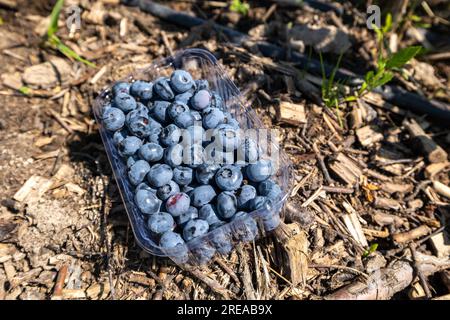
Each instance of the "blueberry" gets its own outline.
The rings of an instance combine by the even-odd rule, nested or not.
[[[207,80],[203,79],[198,79],[200,80],[195,80],[195,84],[196,88],[197,91],[204,90],[209,90],[209,84]]]
[[[168,231],[174,230],[173,229],[174,225],[174,221],[173,217],[169,214],[165,212],[160,212],[150,216],[147,223],[148,228],[154,233],[157,234],[162,234]]]
[[[235,119],[233,117],[229,112],[224,112],[224,118],[223,123],[228,125],[232,127],[236,130],[237,130],[241,127],[240,126],[239,122]]]
[[[128,131],[125,129],[121,129],[123,130],[117,131],[113,134],[113,144],[116,146],[118,146],[122,140],[126,138],[128,135]]]
[[[183,162],[183,146],[179,144],[176,144],[165,149],[164,154],[164,162],[172,167],[176,167],[181,165]]]
[[[120,109],[125,113],[130,111],[136,108],[137,106],[136,100],[130,95],[124,92],[120,92],[114,97],[113,102],[113,106]]]
[[[162,129],[161,133],[160,134],[160,140],[161,144],[168,147],[169,146],[175,145],[180,141],[181,135],[181,131],[179,127],[174,124],[169,124],[169,125]]]
[[[236,190],[241,186],[243,180],[243,176],[239,167],[232,165],[226,165],[217,171],[215,175],[215,181],[218,187],[223,190],[227,191],[231,191]]]
[[[112,107],[105,110],[102,115],[102,118],[104,126],[108,131],[114,131],[118,130],[122,128],[125,122],[125,115],[122,110]]]
[[[137,155],[132,155],[134,156],[130,156],[127,158],[127,162],[126,164],[128,169],[130,169],[136,162],[137,160],[138,162],[139,158]]]
[[[201,236],[207,233],[209,229],[209,225],[207,221],[200,219],[196,219],[188,221],[183,229],[183,237],[185,241],[189,241],[193,239]]]
[[[170,231],[168,231],[163,234],[162,235],[160,239],[160,246],[166,249],[174,248],[178,246],[184,246],[185,243],[180,234]]]
[[[147,110],[144,111],[143,109],[139,108],[130,112],[127,116],[126,119],[127,126],[130,132],[135,135],[139,137],[148,137],[153,134],[159,134],[162,128],[160,124],[149,116],[148,113],[147,108],[141,104],[140,105]]]
[[[224,119],[224,115],[222,111],[217,108],[208,108],[203,112],[202,119],[202,123],[204,128],[207,129],[215,129],[218,125],[223,123]]]
[[[184,130],[182,132],[182,143],[184,146],[188,146],[194,144],[202,144],[203,140],[204,134],[205,133],[203,127],[195,124],[193,125],[188,127]]]
[[[233,152],[223,152],[220,147],[215,144],[216,143],[212,143],[205,148],[204,162],[208,164],[233,164],[234,162],[235,156]]]
[[[171,100],[174,98],[174,94],[171,88],[169,81],[169,79],[165,77],[160,77],[154,82],[153,89],[156,94],[160,97],[165,100]]]
[[[156,164],[151,167],[151,168],[147,175],[147,179],[151,186],[154,187],[160,187],[168,183],[172,180],[173,174],[171,167],[166,164]]]
[[[249,215],[245,212],[239,211],[241,212],[236,213],[231,220],[234,224],[233,233],[234,237],[239,241],[244,241],[246,242],[251,241],[257,236],[258,232],[258,227],[256,221]]]
[[[162,159],[164,150],[159,144],[155,143],[147,143],[143,145],[139,149],[138,153],[140,157],[148,162],[154,162],[158,161]]]
[[[274,174],[274,169],[270,160],[260,160],[255,163],[251,164],[249,164],[246,168],[246,172],[247,178],[253,182],[261,182],[267,179],[272,175]]]
[[[178,93],[182,93],[187,91],[191,89],[194,85],[195,84],[193,79],[191,75],[187,72],[183,70],[175,70],[172,74],[170,80],[171,85],[174,91]]]
[[[223,110],[224,108],[224,103],[222,97],[216,92],[212,91],[211,98],[211,107],[217,108]]]
[[[237,148],[237,153],[238,161],[244,161],[248,163],[254,163],[259,160],[260,155],[261,151],[259,147],[255,141],[247,137],[246,137]]]
[[[202,242],[193,248],[191,250],[193,256],[198,265],[202,265],[207,263],[212,259],[214,255],[216,250],[210,245],[207,243]]]
[[[126,82],[116,82],[112,87],[112,92],[114,96],[121,92],[124,93],[129,94],[130,90],[130,84]]]
[[[210,182],[214,177],[215,173],[220,169],[220,165],[216,164],[210,164],[204,163],[197,167],[195,171],[195,176],[198,183],[203,184],[205,185],[210,183]]]
[[[177,217],[186,212],[189,210],[190,203],[190,199],[188,195],[184,193],[177,193],[168,198],[165,204],[166,209],[172,216]]]
[[[193,178],[193,171],[192,169],[188,167],[178,166],[173,169],[173,180],[177,183],[182,186],[188,185],[192,182]]]
[[[141,183],[145,178],[150,169],[150,165],[146,161],[142,160],[138,160],[131,166],[128,172],[128,177],[131,183],[136,186],[137,185]]]
[[[217,212],[221,218],[225,219],[229,219],[230,218],[236,213],[237,209],[237,200],[235,196],[232,192],[228,191],[224,191],[218,195],[216,207],[217,207]]]
[[[212,225],[221,221],[220,220],[217,215],[215,206],[210,204],[206,204],[199,209],[198,213],[198,217],[201,219],[205,220],[211,225]]]
[[[219,253],[225,255],[232,251],[232,247],[233,249],[232,242],[231,243],[232,238],[228,231],[222,230],[216,230],[215,232],[211,233],[211,234],[210,238],[211,242]]]
[[[147,185],[145,182],[141,182],[143,183],[138,184],[135,189],[135,193],[136,192],[140,190],[146,190],[151,192],[155,194],[156,194],[156,190]]]
[[[156,193],[158,198],[164,201],[168,199],[171,196],[175,194],[180,192],[180,188],[179,188],[178,184],[173,181],[170,181],[166,184],[165,184],[157,189],[157,193]]]
[[[195,168],[204,163],[204,151],[202,146],[197,144],[194,144],[189,147],[185,148],[185,149],[183,153],[183,163],[192,168]]]
[[[225,124],[221,124],[215,129],[213,134],[214,136],[216,145],[223,148],[222,149],[227,152],[230,152],[237,149],[241,142],[240,136],[240,132],[236,130],[230,126]]]
[[[277,228],[281,222],[281,220],[279,214],[274,214],[270,216],[270,217],[262,219],[263,224],[264,228],[267,232],[270,231],[271,231]]]
[[[269,214],[272,208],[272,201],[269,199],[263,196],[256,196],[256,197],[248,201],[248,209],[249,211],[262,210],[266,211]]]
[[[190,206],[188,210],[184,213],[177,217],[177,224],[183,228],[187,222],[191,220],[196,219],[199,217],[197,208]]]
[[[142,140],[137,137],[133,136],[129,136],[122,140],[118,146],[119,154],[123,156],[131,156],[135,154],[139,149],[142,145]]]
[[[223,226],[227,224],[225,221],[221,220],[218,221],[210,225],[210,230],[214,230]]]
[[[138,80],[133,83],[132,84],[130,88],[130,92],[132,96],[141,100],[142,101],[147,101],[151,99],[152,97],[153,85],[151,82],[147,82]]]
[[[171,120],[175,120],[181,113],[188,112],[190,111],[188,106],[186,104],[176,101],[169,105],[169,106],[167,109],[167,115]]]
[[[202,117],[201,113],[195,110],[192,110],[190,111],[192,115],[193,116],[195,121],[202,121]]]
[[[279,185],[272,180],[268,179],[269,180],[262,181],[258,186],[258,191],[261,196],[264,196],[274,201],[275,201],[279,200],[280,194],[281,196],[282,191]]]
[[[191,194],[192,205],[196,207],[201,207],[213,200],[216,195],[216,193],[214,189],[211,185],[203,185],[195,188],[194,189]]]
[[[238,207],[240,210],[244,210],[248,208],[248,201],[249,201],[257,196],[257,192],[255,188],[253,186],[249,185],[244,185],[238,190],[237,195],[237,199]]]
[[[176,117],[174,119],[174,124],[181,128],[187,128],[194,125],[195,120],[194,117],[190,111],[186,112],[184,112],[180,114]]]
[[[177,101],[186,104],[188,104],[193,94],[192,92],[188,91],[183,93],[182,93],[175,96],[174,101]]]
[[[135,202],[138,207],[143,214],[153,214],[159,212],[159,210],[161,206],[161,202],[157,197],[154,192],[145,189],[141,189],[136,191],[135,198]]]
[[[194,94],[190,100],[190,105],[191,103],[192,108],[198,111],[201,111],[205,109],[210,106],[211,100],[211,95],[209,91],[205,90],[199,90]]]
[[[188,194],[189,198],[190,197],[192,192],[194,189],[195,188],[189,185],[186,185],[182,187],[181,190],[184,193]]]
[[[155,101],[153,104],[152,112],[152,116],[158,121],[163,124],[167,123],[168,122],[167,109],[170,105],[171,103],[167,101]]]

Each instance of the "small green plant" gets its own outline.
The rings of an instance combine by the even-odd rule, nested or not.
[[[249,4],[240,0],[232,0],[232,2],[230,6],[230,9],[231,11],[239,13],[243,15],[247,15],[249,11],[250,7]]]
[[[58,0],[53,9],[50,17],[50,21],[45,38],[45,44],[57,50],[67,57],[81,62],[91,67],[96,67],[96,65],[80,56],[75,52],[64,44],[57,36],[56,33],[58,30],[58,20],[65,0]]]
[[[362,256],[364,258],[365,258],[371,254],[372,253],[376,251],[378,247],[378,243],[374,243],[370,245],[369,249],[365,250]]]

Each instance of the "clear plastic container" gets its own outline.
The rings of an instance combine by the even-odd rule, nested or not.
[[[280,185],[282,192],[281,200],[273,204],[271,208],[251,212],[245,218],[237,219],[209,232],[203,236],[187,242],[185,246],[179,246],[170,250],[163,249],[158,244],[157,239],[152,236],[147,228],[144,217],[134,202],[134,188],[130,183],[127,176],[127,167],[113,143],[112,138],[113,133],[107,131],[103,126],[101,116],[102,106],[109,102],[111,95],[111,87],[102,91],[95,101],[93,108],[96,120],[99,124],[99,130],[133,230],[137,243],[148,253],[158,256],[170,257],[175,263],[197,265],[207,263],[216,254],[227,254],[236,243],[244,241],[250,241],[264,235],[266,231],[271,231],[279,222],[279,214],[290,192],[292,171],[290,162],[283,150],[279,149],[272,132],[263,130],[264,125],[257,115],[243,98],[239,90],[226,74],[214,56],[206,50],[193,48],[180,51],[173,56],[155,61],[150,67],[144,70],[138,70],[128,77],[120,80],[131,82],[137,80],[151,81],[161,76],[168,76],[176,69],[184,69],[190,72],[195,79],[207,79],[211,89],[219,93],[225,103],[225,109],[232,114],[239,123],[242,129],[258,129],[258,139],[267,139],[268,143],[262,152],[276,154],[277,168],[276,174],[272,178]],[[270,219],[270,226],[263,224]]]

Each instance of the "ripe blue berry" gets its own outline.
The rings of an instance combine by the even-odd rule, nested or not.
[[[138,160],[131,166],[128,172],[128,177],[131,183],[135,186],[141,183],[145,178],[147,174],[150,170],[150,166],[147,161],[143,160]]]
[[[176,101],[169,105],[169,106],[166,111],[168,116],[171,120],[175,120],[179,115],[185,112],[189,112],[189,108],[186,104]]]
[[[184,213],[188,211],[190,206],[190,199],[188,195],[184,193],[177,193],[168,198],[165,204],[166,209],[172,216],[177,217]]]
[[[264,228],[267,232],[270,231],[271,231],[277,228],[281,222],[280,216],[277,212],[276,214],[272,214],[270,217],[262,219],[263,224]]]
[[[132,155],[134,156],[129,156],[127,159],[127,168],[130,169],[136,162],[137,160],[138,162],[139,158],[137,155]]]
[[[189,241],[193,239],[201,236],[207,233],[209,229],[209,225],[207,221],[200,219],[196,219],[188,221],[183,229],[183,237],[185,241]]]
[[[192,254],[197,264],[201,265],[205,264],[210,261],[213,257],[215,253],[216,250],[209,244],[204,242],[201,242],[191,249]]]
[[[144,189],[139,189],[135,194],[135,202],[137,206],[143,214],[151,215],[152,214],[159,212],[161,206],[161,202],[157,197],[154,192]]]
[[[120,92],[114,97],[113,102],[113,106],[120,109],[124,112],[126,113],[136,108],[137,106],[136,100],[130,95],[124,92]]]
[[[232,165],[226,165],[217,171],[215,175],[215,181],[218,187],[223,190],[227,191],[231,191],[236,190],[241,186],[243,180],[243,176],[239,167]]]
[[[116,82],[112,87],[112,92],[114,96],[121,92],[128,94],[129,94],[130,90],[130,84],[126,82]]]
[[[190,100],[190,101],[192,108],[198,111],[202,111],[203,110],[210,106],[211,100],[211,94],[206,90],[198,90],[193,96]]]
[[[195,120],[194,117],[190,111],[186,112],[184,112],[180,114],[176,117],[174,119],[174,124],[175,124],[179,127],[184,129],[194,125]]]
[[[192,168],[196,168],[200,165],[204,163],[204,151],[202,146],[197,144],[194,144],[189,147],[185,148],[183,154],[183,163],[188,166]]]
[[[151,192],[155,194],[156,194],[156,190],[147,185],[145,182],[141,182],[143,183],[138,184],[135,189],[135,193],[140,190],[146,190]]]
[[[158,188],[168,183],[172,180],[173,174],[171,167],[165,164],[158,164],[160,163],[153,165],[147,175],[147,179],[151,186],[153,187],[157,187]]]
[[[193,171],[192,169],[188,167],[178,166],[173,169],[173,180],[177,183],[182,186],[188,185],[192,182],[193,178]]]
[[[177,144],[169,147],[165,149],[164,154],[164,162],[174,168],[175,167],[180,166],[183,162],[183,146],[179,144]]]
[[[170,82],[174,91],[178,93],[182,93],[187,91],[191,89],[194,85],[195,84],[193,79],[191,75],[187,72],[183,70],[175,70],[172,74],[170,80]]]
[[[210,225],[220,222],[220,220],[216,213],[216,209],[214,205],[208,204],[206,204],[199,209],[198,213],[198,217],[203,220],[207,221]]]
[[[221,124],[215,129],[213,134],[215,139],[216,145],[223,148],[222,149],[227,152],[230,152],[234,150],[238,147],[241,142],[240,136],[240,132],[235,130],[234,128],[230,126],[225,124]]]
[[[194,144],[202,144],[203,138],[205,133],[203,127],[195,124],[193,125],[188,127],[184,130],[182,132],[182,143],[184,146],[188,146]]]
[[[147,82],[138,80],[133,83],[132,84],[130,88],[130,93],[136,98],[142,101],[149,101],[152,97],[153,88],[153,84],[151,82]]]
[[[180,192],[180,188],[179,188],[178,184],[173,181],[170,181],[166,184],[165,184],[157,189],[157,193],[156,193],[158,198],[164,201],[168,199],[171,196],[175,194]]]
[[[197,182],[204,185],[209,184],[212,179],[217,171],[220,169],[220,165],[216,164],[210,164],[204,163],[197,167],[195,171],[195,175]]]
[[[221,218],[225,219],[229,219],[230,218],[236,213],[237,209],[237,200],[235,196],[232,192],[228,191],[224,191],[218,195],[216,207],[217,207],[217,212]]]
[[[170,105],[171,103],[167,101],[155,101],[153,104],[152,112],[152,116],[158,121],[162,124],[168,123],[169,119],[167,115],[167,109]]]
[[[245,210],[248,209],[248,201],[249,201],[257,196],[257,192],[255,188],[253,186],[249,185],[244,185],[238,190],[237,195],[238,208],[241,210]]]
[[[272,180],[270,179],[269,179],[259,183],[258,187],[258,191],[261,196],[264,196],[274,201],[280,200],[279,199],[282,192],[282,191],[279,185]]]
[[[260,160],[252,164],[249,164],[246,168],[246,174],[248,179],[254,182],[261,182],[267,179],[274,173],[274,169],[271,161],[269,160]]]
[[[156,94],[164,100],[172,100],[175,96],[171,88],[169,81],[169,79],[165,77],[160,77],[154,82],[153,89]]]
[[[174,101],[177,101],[186,104],[188,104],[193,94],[191,91],[186,91],[186,92],[179,94],[175,96]]]
[[[165,212],[160,212],[154,214],[149,217],[147,224],[148,227],[153,233],[158,234],[162,234],[168,231],[174,230],[173,229],[174,225],[174,221],[173,217],[169,214]]]
[[[158,161],[162,159],[164,150],[159,144],[155,143],[147,143],[143,145],[139,149],[138,153],[140,157],[148,162],[154,162]]]
[[[261,211],[265,211],[269,215],[273,204],[271,200],[266,197],[262,196],[256,196],[256,197],[248,201],[248,210],[251,211],[257,211],[255,210]]]
[[[233,117],[229,112],[224,112],[224,117],[223,124],[227,124],[228,125],[236,130],[237,130],[241,127],[240,126],[239,122],[235,119]]]
[[[192,204],[194,206],[198,208],[203,206],[213,200],[216,195],[216,193],[214,189],[211,185],[204,185],[194,188],[194,189],[191,194]]]
[[[205,149],[205,156],[204,154],[205,159],[204,162],[208,164],[233,164],[234,162],[235,156],[233,152],[223,152],[221,147],[218,146],[214,143],[210,143]]]
[[[177,224],[183,228],[187,222],[191,220],[196,219],[199,217],[197,208],[190,206],[188,210],[184,213],[177,217]]]
[[[228,231],[222,230],[217,230],[211,233],[210,239],[212,243],[216,249],[218,253],[225,255],[232,251],[232,247],[233,249],[232,242],[231,243],[232,238]]]
[[[142,140],[137,137],[133,136],[128,136],[119,143],[118,150],[120,155],[125,156],[131,156],[135,154],[139,149],[142,145]]]
[[[195,121],[202,121],[202,115],[200,114],[201,113],[195,110],[192,110],[190,111],[193,116]]]
[[[185,243],[180,234],[171,231],[167,231],[161,236],[160,241],[160,246],[165,249],[169,249],[174,248],[178,246],[184,246]]]
[[[260,155],[261,151],[259,147],[255,141],[247,137],[246,137],[237,148],[237,153],[238,161],[242,161],[248,163],[254,163],[259,160]]]
[[[181,129],[174,124],[169,124],[169,125],[162,129],[161,133],[160,134],[160,141],[163,145],[168,147],[169,146],[175,145],[180,141],[181,135]]]
[[[258,227],[256,221],[249,215],[245,212],[241,211],[235,214],[231,220],[235,225],[233,229],[233,235],[238,241],[242,241],[246,242],[251,241],[257,236],[258,232]]]
[[[114,131],[118,130],[122,128],[125,122],[125,115],[122,110],[112,107],[105,109],[105,110],[102,115],[102,118],[104,126],[108,131]]]
[[[123,130],[117,131],[113,134],[113,144],[117,147],[123,139],[125,139],[128,135],[129,134],[127,130],[125,129],[121,129]]]
[[[208,108],[203,112],[202,119],[203,127],[206,129],[215,129],[218,125],[223,123],[224,119],[224,115],[222,111],[217,108]]]
[[[195,84],[196,88],[197,91],[204,90],[209,90],[209,84],[207,80],[203,79],[197,79],[199,80],[195,80]]]

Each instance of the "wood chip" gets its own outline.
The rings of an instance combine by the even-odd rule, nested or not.
[[[437,163],[433,163],[429,165],[425,168],[425,176],[430,179],[434,177],[435,175],[443,170],[449,166],[450,166],[450,162],[441,162]]]
[[[345,182],[350,185],[354,185],[359,182],[360,178],[363,174],[361,169],[356,162],[352,160],[348,157],[341,153],[339,153],[335,160],[332,160],[329,166],[331,170]]]
[[[342,204],[348,213],[343,215],[342,218],[347,229],[353,238],[360,244],[364,247],[368,247],[368,243],[363,231],[357,214],[355,210],[349,203],[344,201]]]
[[[53,181],[50,179],[42,177],[37,175],[33,175],[33,176],[29,178],[21,188],[14,194],[13,199],[20,202],[24,202],[25,200],[38,199],[46,192],[51,188]]]
[[[378,127],[371,125],[370,126],[366,126],[358,129],[356,131],[356,135],[359,141],[363,147],[367,147],[372,145],[373,144],[382,140],[383,140],[383,135]]]
[[[401,209],[402,207],[400,203],[397,200],[389,198],[380,197],[376,197],[373,202],[374,207],[381,209],[384,209],[397,211]]]
[[[373,220],[379,225],[381,226],[392,225],[397,228],[403,225],[406,221],[399,217],[395,215],[385,213],[381,212],[375,212],[372,216]]]
[[[430,236],[430,241],[433,247],[435,252],[438,257],[446,257],[450,256],[450,239],[443,233],[445,232],[441,232],[437,234],[431,237]]]
[[[433,187],[434,189],[438,194],[447,198],[450,199],[450,187],[445,185],[442,183],[438,181],[433,181]]]
[[[284,101],[282,101],[279,106],[279,121],[281,122],[288,123],[294,125],[298,125],[306,123],[306,117],[305,108],[303,104],[295,104],[290,102]]]
[[[395,234],[392,236],[393,240],[397,243],[403,243],[417,239],[426,235],[430,233],[431,229],[427,226],[423,225],[419,227],[406,232],[399,233]]]

